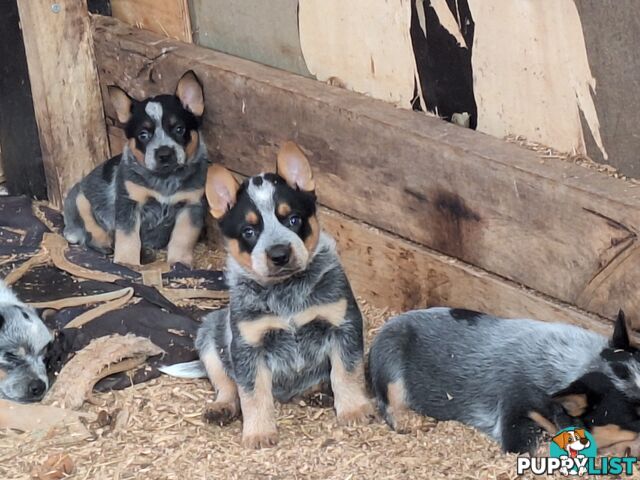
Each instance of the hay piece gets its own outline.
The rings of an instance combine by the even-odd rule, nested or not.
[[[134,335],[112,335],[93,340],[89,345],[77,353],[64,367],[60,373],[57,380],[45,398],[44,403],[57,405],[73,409],[80,408],[85,401],[92,398],[93,388],[98,381],[109,375],[134,368],[143,363],[149,357],[165,352],[146,338],[138,337]]]
[[[59,480],[69,476],[75,472],[75,465],[68,454],[57,454],[49,457],[44,461],[42,465],[34,469],[31,474],[34,479],[41,480]]]

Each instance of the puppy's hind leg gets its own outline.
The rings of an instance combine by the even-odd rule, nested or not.
[[[404,380],[401,378],[387,384],[387,395],[388,403],[383,414],[385,420],[397,433],[409,433],[427,429],[433,425],[433,421],[422,415],[412,410],[409,403],[405,387]]]
[[[84,244],[86,240],[86,232],[76,204],[79,191],[79,184],[76,184],[69,192],[64,202],[64,207],[63,214],[65,223],[63,234],[66,240],[71,244]]]

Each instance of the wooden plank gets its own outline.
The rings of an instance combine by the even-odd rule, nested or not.
[[[147,30],[188,43],[192,43],[192,34],[188,0],[111,0],[112,16],[130,25]]]
[[[103,110],[93,49],[90,24],[86,4],[83,0],[58,0],[54,3],[43,0],[17,0],[23,33],[35,110],[43,156],[49,199],[55,206],[60,207],[64,196],[70,187],[83,175],[89,172],[94,166],[108,158],[109,154]]]
[[[0,1],[0,147],[2,151],[2,162],[7,188],[10,194],[17,195],[22,194],[40,199],[46,199],[47,195],[45,176],[34,110],[30,83],[28,81],[27,63],[16,0]]]
[[[294,138],[309,155],[320,184],[320,201],[330,208],[569,303],[611,318],[623,306],[636,325],[640,325],[640,298],[637,294],[640,276],[637,234],[640,223],[640,188],[569,163],[540,160],[535,154],[505,142],[350,92],[221,53],[158,38],[147,32],[132,30],[114,20],[100,18],[96,20],[96,49],[103,84],[116,83],[139,96],[170,91],[185,70],[194,69],[204,84],[206,103],[204,134],[214,159],[219,159],[244,174],[272,168],[279,142]]]
[[[324,207],[319,218],[324,229],[334,236],[337,242],[341,259],[355,292],[376,306],[400,312],[410,309],[443,306],[472,309],[510,318],[534,318],[546,321],[573,323],[606,335],[611,334],[611,327],[605,320],[572,307],[560,304],[533,291],[400,238],[348,218]]]

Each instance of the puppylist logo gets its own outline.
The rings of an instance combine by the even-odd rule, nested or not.
[[[591,434],[583,428],[568,427],[560,431],[554,436],[550,445],[550,457],[517,457],[517,474],[521,475],[528,472],[538,475],[552,475],[558,472],[566,476],[571,475],[581,476],[586,475],[632,475],[633,467],[637,462],[637,457],[597,457],[597,444]]]

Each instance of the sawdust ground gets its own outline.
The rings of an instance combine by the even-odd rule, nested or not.
[[[491,479],[507,480],[515,477],[516,456],[502,454],[497,444],[478,432],[455,422],[425,422],[424,430],[404,435],[393,433],[381,422],[359,427],[337,427],[334,410],[315,408],[300,404],[278,405],[279,444],[276,448],[257,451],[244,450],[240,445],[241,425],[239,421],[227,427],[208,426],[201,421],[201,414],[206,403],[213,400],[213,391],[207,380],[184,380],[162,377],[156,380],[121,391],[97,395],[98,405],[85,404],[83,410],[119,418],[119,427],[90,424],[91,439],[61,445],[65,438],[34,439],[20,433],[0,432],[0,478],[10,480],[26,480],[46,459],[59,454],[68,454],[75,467],[74,479],[147,479],[151,480],[218,479]],[[368,326],[367,343],[391,313],[361,302]]]

